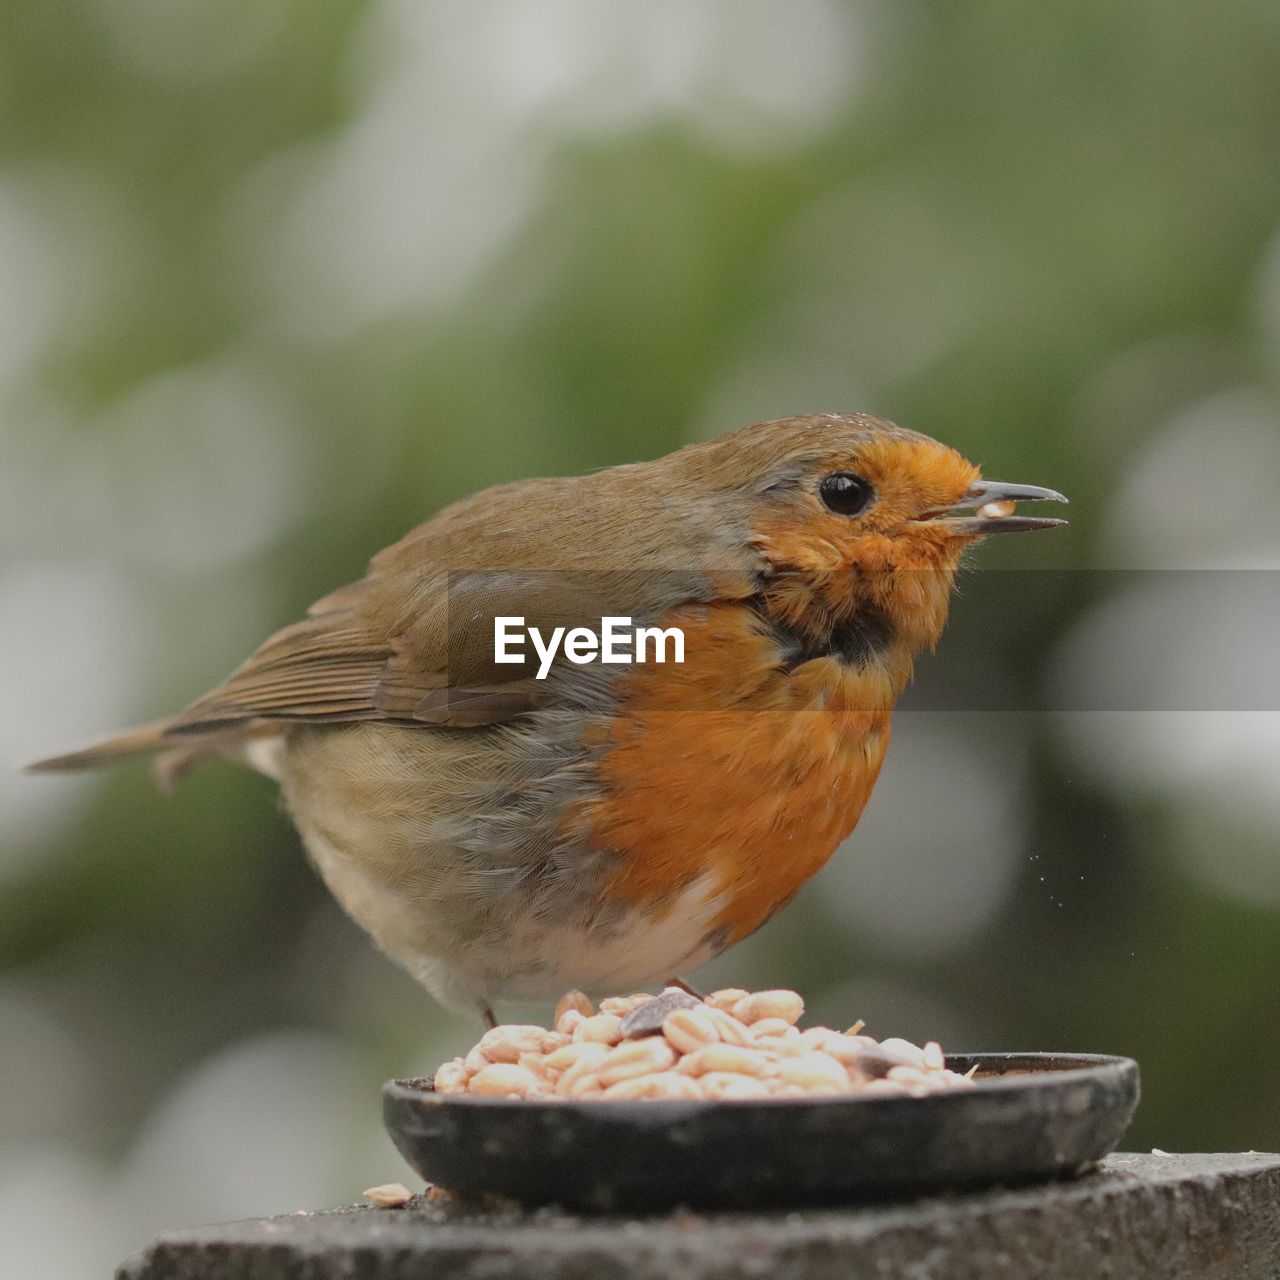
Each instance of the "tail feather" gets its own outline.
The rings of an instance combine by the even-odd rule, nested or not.
[[[167,732],[173,721],[165,720],[136,727],[69,753],[36,761],[24,767],[27,773],[49,773],[85,770],[105,766],[134,756],[153,755],[152,774],[159,788],[167,793],[178,779],[207,760],[220,757],[244,764],[269,777],[279,780],[282,766],[280,726],[267,723],[257,723],[247,726],[238,725],[230,730],[206,732],[193,738],[176,739]]]
[[[175,743],[164,735],[170,721],[164,720],[136,727],[91,744],[79,750],[35,761],[24,767],[27,773],[45,773],[75,771],[100,767],[128,757],[172,749]]]

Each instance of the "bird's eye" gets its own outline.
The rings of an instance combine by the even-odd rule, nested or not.
[[[827,507],[835,513],[848,516],[858,515],[870,505],[875,496],[875,490],[869,481],[858,475],[846,472],[836,472],[824,476],[819,487],[820,496]]]

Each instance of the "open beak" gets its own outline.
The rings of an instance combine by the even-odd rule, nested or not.
[[[923,515],[919,522],[934,528],[942,528],[958,536],[983,536],[994,533],[1020,532],[1064,526],[1067,521],[1057,518],[1024,516],[1015,514],[1015,504],[1020,501],[1049,501],[1065,503],[1069,500],[1059,492],[1043,487],[982,480],[972,486],[958,503]],[[952,515],[952,513],[973,510],[974,515]]]

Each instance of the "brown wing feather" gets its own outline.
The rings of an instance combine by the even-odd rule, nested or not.
[[[538,691],[529,664],[497,665],[492,658],[493,615],[513,611],[527,613],[534,625],[572,624],[604,609],[598,598],[587,602],[580,583],[560,582],[554,575],[498,574],[484,571],[446,582],[443,574],[430,575],[436,590],[425,594],[420,612],[393,638],[380,638],[379,630],[386,627],[384,600],[397,595],[379,573],[332,594],[313,608],[311,616],[274,634],[226,681],[179,714],[166,728],[166,735],[186,738],[253,721],[302,721],[333,723],[367,720],[470,728],[506,720],[536,707]]]
[[[379,678],[394,649],[351,620],[320,614],[282,629],[266,641],[230,678],[175,717],[165,732],[171,736],[197,735],[253,720],[312,720],[334,722],[377,718],[380,714],[373,702]]]

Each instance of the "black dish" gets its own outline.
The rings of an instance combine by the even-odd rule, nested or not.
[[[963,1072],[978,1065],[976,1087],[917,1097],[826,1098],[747,1101],[537,1101],[437,1095],[428,1080],[391,1081],[384,1088],[384,1122],[395,1144],[410,1165],[429,1182],[457,1191],[500,1194],[527,1204],[555,1203],[582,1211],[656,1211],[674,1207],[737,1208],[834,1203],[1058,1178],[1080,1174],[1117,1146],[1140,1096],[1137,1063],[1119,1056],[1022,1053],[948,1056],[948,1067]]]

